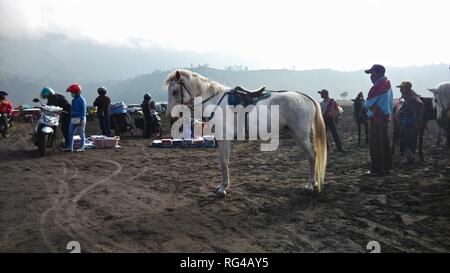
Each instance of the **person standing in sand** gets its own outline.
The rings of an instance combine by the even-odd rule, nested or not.
[[[337,129],[335,119],[339,113],[338,103],[333,99],[329,97],[329,92],[324,89],[318,92],[323,100],[320,104],[321,106],[323,118],[327,129],[330,131],[336,144],[337,152],[342,153],[346,153],[342,148],[341,141]]]
[[[155,111],[155,105],[154,101],[152,101],[151,95],[147,93],[147,94],[144,95],[144,99],[141,105],[144,117],[143,136],[145,138],[150,138],[151,136],[151,127],[152,123],[153,111]]]
[[[103,86],[98,88],[97,93],[98,91],[98,96],[95,100],[93,104],[93,105],[97,107],[97,116],[99,120],[100,128],[101,126],[102,135],[109,136],[111,135],[110,126],[110,118],[109,111],[111,102],[110,98],[106,95],[107,93],[107,89]]]
[[[416,149],[418,138],[418,134],[421,127],[423,123],[423,111],[424,107],[423,103],[418,95],[412,90],[412,86],[411,82],[405,81],[396,87],[401,89],[400,91],[404,100],[399,109],[400,140],[401,150],[405,152],[407,163],[410,164],[414,162],[415,158],[414,154]]]
[[[365,70],[365,74],[370,74],[370,78],[373,84],[373,85],[369,92],[367,99],[365,103],[365,107],[368,111],[369,127],[369,146],[371,161],[371,170],[365,173],[367,175],[379,175],[389,173],[393,168],[393,163],[388,132],[388,126],[393,110],[393,94],[390,82],[385,75],[385,69],[382,65],[374,64],[371,69]]]
[[[72,94],[73,100],[72,99],[71,123],[69,129],[69,147],[68,151],[74,152],[74,135],[77,130],[79,130],[81,141],[79,149],[75,150],[75,152],[84,152],[85,138],[86,119],[87,107],[85,99],[81,95],[81,86],[77,84],[72,84],[66,91]]]

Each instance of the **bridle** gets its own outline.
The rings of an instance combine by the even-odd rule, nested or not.
[[[184,101],[184,96],[183,87],[186,90],[191,98],[191,102],[194,98],[192,95],[192,92],[190,90],[188,86],[186,86],[184,82],[183,82],[181,78],[177,81],[180,85],[181,100],[181,104],[185,104]]]
[[[191,104],[192,106],[192,103],[195,97],[192,95],[192,91],[190,90],[189,86],[185,84],[183,80],[181,78],[177,80],[177,82],[180,86],[181,104],[188,105],[186,104]],[[203,100],[202,101],[202,105],[203,105],[215,97],[220,93],[218,92],[214,92],[214,94]],[[216,105],[215,109],[220,105],[223,100],[225,97],[230,92],[225,92],[222,96],[218,103]],[[184,90],[188,93],[191,99],[186,103],[183,101],[185,101]],[[212,117],[210,117],[206,119],[211,119],[214,115],[215,110],[214,110],[211,116]]]

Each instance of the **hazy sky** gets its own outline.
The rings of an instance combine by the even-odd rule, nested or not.
[[[0,0],[0,35],[11,37],[37,37],[48,32],[63,33],[74,39],[92,39],[115,46],[165,47],[200,52],[215,52],[236,55],[252,62],[255,68],[294,68],[299,69],[326,68],[349,70],[364,68],[373,63],[380,63],[391,66],[419,65],[445,62],[450,64],[450,0],[444,0],[311,0],[307,1],[291,0],[225,0],[162,0],[156,1],[138,0]]]

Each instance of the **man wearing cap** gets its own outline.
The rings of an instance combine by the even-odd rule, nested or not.
[[[344,151],[342,148],[341,142],[338,134],[335,122],[335,118],[339,113],[338,105],[335,100],[329,97],[329,93],[327,90],[323,89],[324,90],[318,91],[318,92],[323,100],[320,104],[321,105],[322,113],[323,118],[327,129],[329,129],[332,135],[336,145],[337,151],[338,152],[343,153]]]
[[[368,175],[378,175],[390,172],[393,168],[393,163],[388,132],[388,126],[393,110],[393,94],[390,82],[385,75],[385,69],[382,65],[374,64],[371,69],[365,70],[365,74],[370,74],[370,78],[373,84],[373,85],[369,92],[365,105],[366,109],[368,109],[369,129],[369,145],[371,160],[371,170],[365,173]]]
[[[412,89],[412,84],[408,81],[404,81],[396,88],[400,88],[400,91],[404,100],[399,109],[400,140],[401,151],[405,153],[406,157],[408,163],[413,163],[415,159],[414,155],[416,148],[417,143],[418,133],[423,122],[423,104],[419,96]]]

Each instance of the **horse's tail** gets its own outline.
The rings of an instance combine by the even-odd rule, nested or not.
[[[306,96],[310,98],[314,105],[316,110],[315,115],[313,126],[313,140],[315,152],[315,180],[317,188],[319,192],[322,190],[325,174],[327,162],[327,137],[325,124],[322,116],[320,104],[315,100],[311,97],[305,94]]]
[[[318,102],[313,100],[316,110],[314,121],[313,134],[313,139],[316,157],[315,155],[315,170],[316,184],[320,193],[324,181],[327,162],[327,139],[325,123],[324,122],[321,111],[321,108]]]

